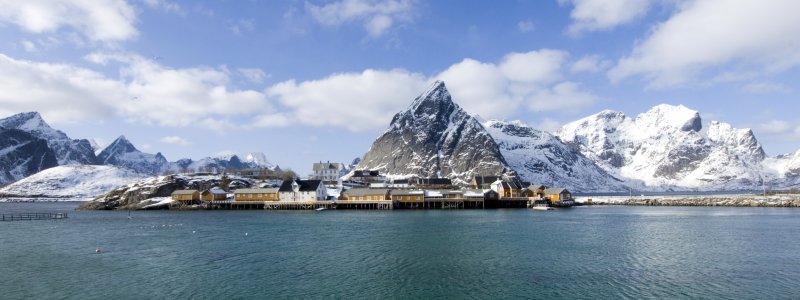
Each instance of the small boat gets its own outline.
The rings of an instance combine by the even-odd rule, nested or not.
[[[532,209],[535,210],[544,211],[553,210],[555,209],[546,205],[548,204],[537,204],[533,206]]]
[[[320,207],[315,209],[317,211],[323,211],[328,209],[324,207]]]

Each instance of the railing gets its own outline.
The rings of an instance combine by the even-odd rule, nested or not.
[[[0,221],[19,221],[42,220],[65,219],[68,218],[66,213],[20,213],[16,214],[0,214]]]

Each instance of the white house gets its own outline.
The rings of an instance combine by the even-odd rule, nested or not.
[[[283,182],[279,190],[279,197],[280,201],[288,201],[305,202],[326,200],[328,196],[327,189],[321,180],[288,180]]]
[[[313,164],[313,172],[312,179],[327,181],[335,181],[339,179],[343,174],[341,174],[343,168],[341,163],[320,162]]]

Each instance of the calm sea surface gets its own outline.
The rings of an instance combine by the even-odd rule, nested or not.
[[[127,212],[72,212],[77,203],[0,203],[0,213],[51,211],[68,211],[70,220],[0,222],[0,299],[226,299],[307,298],[371,299],[402,298],[494,299],[507,298],[569,299],[626,298],[800,299],[800,209],[762,208],[642,207],[582,207],[546,212],[517,209],[496,210],[406,211],[263,211],[133,212],[130,220]]]

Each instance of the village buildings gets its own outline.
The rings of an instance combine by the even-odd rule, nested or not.
[[[552,188],[539,184],[534,184],[498,176],[476,176],[467,188],[456,186],[447,178],[411,178],[391,180],[379,187],[367,185],[327,187],[322,179],[299,180],[284,180],[278,188],[274,183],[264,182],[260,185],[252,188],[234,188],[230,193],[216,186],[203,191],[193,190],[176,190],[170,196],[176,203],[187,204],[199,204],[204,203],[219,207],[219,205],[234,207],[279,207],[282,203],[300,205],[298,209],[304,205],[331,205],[342,204],[338,207],[362,207],[369,202],[374,202],[384,208],[393,204],[399,208],[504,208],[524,207],[535,204],[546,204],[554,206],[573,206],[574,202],[571,192],[564,188]],[[360,177],[374,179],[381,175],[377,172],[361,172]],[[495,179],[490,184],[486,179]]]
[[[341,174],[343,167],[341,163],[333,163],[329,162],[324,162],[314,163],[312,167],[313,175],[312,173],[311,179],[318,180],[329,181],[336,181],[344,174]]]
[[[288,180],[283,182],[278,192],[280,201],[286,201],[303,202],[327,200],[328,196],[327,189],[321,180]]]

